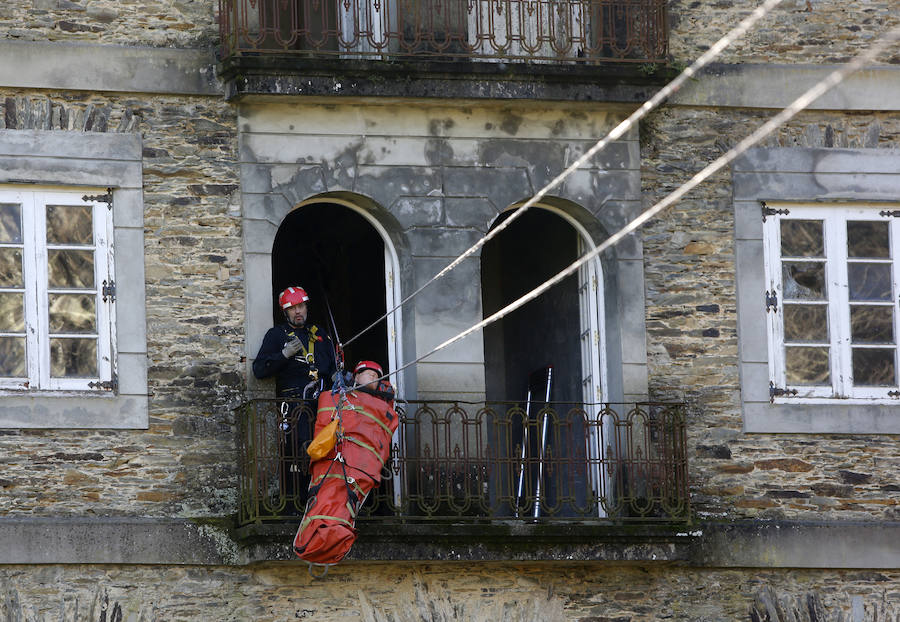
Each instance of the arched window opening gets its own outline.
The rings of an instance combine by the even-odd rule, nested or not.
[[[601,315],[603,307],[602,276],[599,261],[593,261],[520,308],[485,329],[485,382],[488,401],[524,403],[530,389],[531,412],[508,410],[512,415],[494,432],[501,437],[490,441],[507,452],[515,469],[499,480],[494,499],[512,499],[516,515],[538,515],[547,511],[556,516],[606,514],[597,499],[609,493],[608,482],[597,467],[605,436],[613,430],[597,416],[605,396],[604,338]],[[485,316],[489,316],[566,268],[593,244],[577,222],[552,208],[538,208],[528,211],[482,248],[482,302]],[[546,395],[546,375],[543,369],[552,368],[549,402]],[[499,224],[512,212],[507,212],[498,219]]]
[[[386,257],[384,240],[367,219],[351,208],[332,202],[317,202],[300,207],[289,213],[280,226],[273,245],[272,262],[273,293],[275,298],[286,286],[299,285],[306,289],[311,299],[309,320],[330,334],[334,332],[326,305],[327,298],[340,338],[346,340],[360,332],[386,311]],[[346,362],[349,368],[362,358],[378,361],[387,371],[393,361],[389,353],[387,323],[383,321],[345,348]],[[282,311],[273,304],[274,322],[283,322]]]

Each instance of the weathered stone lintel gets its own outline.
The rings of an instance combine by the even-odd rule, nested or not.
[[[31,42],[0,40],[0,58],[5,59],[0,65],[0,86],[9,87],[97,91],[163,93],[190,95],[220,95],[222,89],[215,76],[213,54],[211,50],[156,48],[148,47],[47,42]]]
[[[226,532],[185,520],[157,518],[67,518],[63,517],[31,518],[7,518],[0,519],[0,564],[55,564],[64,563],[102,564],[111,563],[148,564],[187,564],[216,565],[241,563],[237,545],[227,537]]]
[[[360,523],[360,536],[346,561],[366,562],[443,561],[593,562],[646,565],[671,564],[698,567],[900,569],[900,522],[829,522],[743,521],[731,523],[701,523],[690,526],[652,525],[613,526],[596,524],[516,525],[457,525]],[[160,518],[6,518],[0,519],[0,564],[118,563],[147,564],[243,565],[267,561],[297,561],[289,547],[296,529],[296,523],[271,524],[235,530],[226,527],[227,521],[200,521]]]
[[[690,81],[669,100],[674,105],[760,108],[780,109],[788,105],[807,90],[834,71],[839,65],[743,64],[738,65],[713,64],[695,80]],[[876,66],[857,72],[808,106],[809,110],[859,110],[874,111],[897,110],[900,106],[900,66]]]
[[[814,568],[851,569],[900,569],[900,521],[876,522],[835,521],[823,522],[789,521],[742,521],[733,523],[712,524],[708,523],[694,529],[694,533],[703,532],[695,538],[690,558],[692,565],[703,567]]]

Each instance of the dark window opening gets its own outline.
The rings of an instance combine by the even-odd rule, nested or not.
[[[486,394],[489,400],[523,399],[526,391],[529,373],[548,364],[554,366],[553,402],[581,403],[580,317],[577,275],[572,275],[539,297],[485,329]],[[532,209],[520,217],[508,228],[484,246],[482,253],[482,289],[484,316],[489,316],[565,268],[577,258],[578,240],[576,230],[561,217],[546,210]],[[503,214],[498,223],[506,218]]]
[[[590,486],[584,438],[588,433],[582,405],[582,369],[580,338],[580,302],[577,274],[567,278],[539,297],[485,329],[484,337],[487,401],[513,400],[524,404],[529,387],[534,395],[530,415],[512,419],[507,433],[510,439],[490,439],[493,446],[515,448],[517,455],[507,457],[521,465],[522,476],[496,478],[495,496],[517,499],[518,515],[530,515],[536,505],[562,516],[574,513],[576,507],[584,507]],[[484,315],[490,315],[539,285],[572,263],[578,256],[578,232],[562,218],[548,210],[533,209],[523,215],[484,247],[482,253],[482,289]],[[550,401],[555,414],[542,414],[541,409],[547,405],[533,373],[548,366],[553,368]]]
[[[365,218],[349,208],[334,203],[317,203],[294,210],[282,221],[273,246],[273,318],[276,323],[285,321],[277,303],[278,293],[288,286],[299,285],[310,295],[309,321],[334,336],[326,304],[326,295],[331,308],[339,336],[343,340],[349,340],[386,312],[384,242],[379,234]],[[379,323],[345,349],[347,369],[362,359],[376,360],[387,372],[389,367],[386,320]]]

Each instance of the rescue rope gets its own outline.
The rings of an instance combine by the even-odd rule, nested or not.
[[[874,59],[900,38],[900,25],[881,37],[867,49],[814,85],[759,128],[661,200],[646,210],[592,250],[540,285],[490,316],[440,344],[425,354],[391,372],[382,376],[380,380],[400,372],[473,333],[493,323],[537,297],[576,271],[584,264],[618,242],[664,210],[674,204],[690,191],[723,168],[782,125],[791,119],[825,93]]]
[[[342,344],[346,347],[391,315],[433,283],[448,273],[506,228],[515,220],[559,185],[569,176],[606,147],[609,143],[622,137],[642,119],[669,97],[678,91],[686,81],[692,78],[773,9],[784,0],[766,0],[732,30],[727,33],[675,78],[596,143],[586,152],[524,203],[513,211],[504,221],[499,223],[467,250],[460,255],[430,279],[361,331]]]

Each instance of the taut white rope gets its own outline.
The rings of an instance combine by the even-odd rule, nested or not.
[[[448,273],[512,223],[517,218],[563,182],[571,174],[582,166],[611,142],[622,137],[638,122],[670,96],[679,90],[683,84],[716,58],[726,48],[784,0],[766,0],[762,4],[685,69],[675,78],[596,143],[592,147],[505,219],[428,281],[399,302],[392,308],[342,345],[347,346],[374,327],[434,282]]]
[[[421,361],[439,351],[498,320],[532,300],[574,272],[585,263],[617,243],[652,218],[676,202],[691,190],[730,163],[773,131],[803,110],[819,97],[871,61],[900,38],[900,27],[896,27],[880,38],[869,48],[813,86],[767,122],[711,163],[674,191],[646,210],[606,240],[542,284],[485,319],[440,344],[424,355],[388,374],[384,377],[397,373]]]

